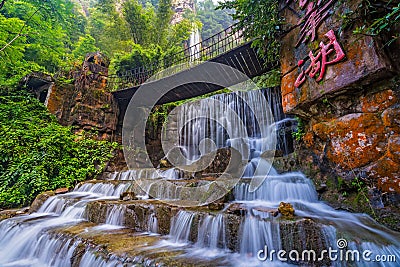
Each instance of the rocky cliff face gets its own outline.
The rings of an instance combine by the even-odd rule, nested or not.
[[[344,14],[356,14],[361,1],[320,1],[316,3],[309,1],[281,1],[289,3],[289,8],[284,8],[283,14],[287,23],[286,28],[289,32],[282,41],[281,62],[283,76],[281,88],[285,112],[297,115],[303,121],[305,133],[296,152],[305,154],[303,158],[309,158],[300,164],[307,173],[312,175],[317,184],[322,185],[321,197],[328,200],[338,207],[379,214],[398,211],[400,202],[400,94],[399,69],[396,60],[400,45],[399,41],[393,43],[388,47],[383,45],[386,36],[371,37],[354,35],[353,31],[363,20],[355,20],[349,23],[343,20]],[[398,224],[391,225],[396,228],[400,228]]]
[[[73,73],[74,84],[63,83],[59,81],[54,85],[48,93],[46,102],[48,108],[58,119],[61,124],[76,126],[76,131],[78,132],[83,130],[95,133],[95,137],[99,139],[110,140],[115,140],[115,132],[117,127],[118,109],[111,93],[106,90],[106,85],[108,70],[108,60],[103,57],[100,53],[89,53],[86,57],[81,69]]]

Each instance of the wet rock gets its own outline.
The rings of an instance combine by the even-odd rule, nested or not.
[[[322,254],[322,250],[328,249],[329,243],[324,232],[321,224],[317,223],[310,219],[301,219],[296,221],[287,220],[280,223],[280,235],[281,239],[282,249],[288,252],[294,250],[300,253],[300,256],[303,251],[314,251],[317,258]],[[312,259],[313,255],[311,254],[311,258],[305,257],[305,261],[293,261],[289,259],[289,262],[301,265],[314,266],[331,266],[330,262],[328,257],[326,257],[320,262]]]
[[[169,234],[171,223],[171,219],[178,211],[178,209],[167,204],[159,201],[153,200],[138,200],[133,203],[127,204],[125,223],[126,226],[139,231],[148,231],[148,223],[149,219],[152,214],[157,218],[158,222],[158,233],[163,234]]]
[[[105,223],[108,209],[108,207],[106,203],[102,201],[94,201],[87,203],[87,207],[85,211],[86,219],[91,222],[96,223]]]
[[[136,196],[135,192],[123,192],[122,194],[121,192],[120,199],[120,200],[127,201],[138,200],[138,198]]]
[[[266,207],[256,207],[252,209],[262,212],[267,213],[268,213],[272,215],[274,217],[278,216],[279,212],[279,210],[275,209],[268,208]]]
[[[245,216],[243,215],[247,214],[247,209],[243,204],[239,203],[234,203],[230,204],[227,210],[227,213],[236,215],[241,216]]]
[[[69,189],[67,188],[59,188],[54,191],[56,195],[58,194],[62,194],[70,192],[69,191]]]
[[[236,215],[232,214],[225,214],[226,226],[226,244],[227,248],[233,251],[239,251],[240,245],[240,238],[237,238],[240,236],[241,232],[241,225],[243,217],[241,216]]]
[[[208,203],[208,208],[213,211],[222,210],[224,207],[224,203],[222,202],[217,201],[213,202],[209,204]]]
[[[184,166],[187,170],[195,173],[195,177],[200,177],[204,174],[216,174],[218,177],[221,173],[225,173],[234,174],[241,173],[241,171],[244,166],[240,152],[233,148],[220,148],[215,152],[204,155],[197,161],[193,164],[189,166]]]
[[[315,190],[320,194],[326,192],[328,189],[326,184],[325,183],[321,183],[323,184],[320,184],[318,188]]]
[[[29,207],[23,207],[25,208],[17,209],[1,210],[0,213],[0,221],[14,217],[20,215],[27,214],[29,211]]]
[[[55,192],[53,191],[47,191],[38,195],[32,203],[29,210],[30,213],[38,211],[39,209],[48,198],[55,195]]]
[[[159,168],[169,168],[173,167],[171,163],[166,159],[161,159],[159,162]]]
[[[76,248],[74,251],[70,261],[71,263],[71,267],[78,267],[80,266],[80,262],[86,250],[86,246],[82,243],[80,243]]]
[[[289,203],[281,202],[278,208],[279,213],[280,213],[285,217],[286,217],[290,218],[294,216],[295,211],[293,205]]]

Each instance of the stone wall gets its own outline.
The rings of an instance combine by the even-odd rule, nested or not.
[[[299,162],[304,171],[313,176],[317,185],[323,185],[324,189],[320,198],[331,201],[336,207],[352,194],[365,196],[369,200],[363,205],[356,199],[346,207],[358,211],[363,211],[375,214],[385,209],[389,212],[398,213],[400,202],[400,96],[399,68],[396,59],[400,50],[400,41],[394,42],[388,47],[383,45],[387,39],[386,35],[374,37],[354,34],[353,30],[362,25],[362,19],[355,19],[350,23],[344,20],[345,14],[357,14],[361,1],[330,1],[281,1],[282,13],[286,22],[285,28],[288,32],[282,40],[281,57],[283,107],[286,113],[295,114],[303,121],[305,134],[297,147],[297,154],[303,154],[303,162]],[[392,227],[400,229],[398,223]]]

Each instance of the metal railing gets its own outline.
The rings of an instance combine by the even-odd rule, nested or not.
[[[206,61],[212,59],[237,47],[245,43],[242,30],[236,29],[237,24],[235,24],[222,31],[198,43],[184,49],[174,54],[165,57],[160,60],[147,65],[141,66],[133,69],[108,76],[107,87],[111,90],[116,90],[138,86],[142,84],[151,77],[155,80],[177,73],[189,67],[192,67],[203,61]],[[176,66],[175,68],[169,69],[169,67]],[[164,71],[168,68],[168,74]]]

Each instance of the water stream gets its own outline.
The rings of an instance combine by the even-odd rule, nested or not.
[[[378,255],[394,255],[400,262],[400,235],[380,225],[365,214],[356,214],[335,210],[319,200],[312,181],[299,172],[279,174],[260,156],[267,151],[276,149],[286,153],[291,152],[291,145],[286,130],[294,121],[290,118],[286,118],[281,111],[279,94],[272,94],[266,89],[262,95],[272,104],[272,113],[268,114],[258,103],[260,95],[252,92],[242,93],[250,103],[254,103],[255,113],[249,112],[249,105],[236,95],[222,95],[185,105],[181,110],[182,135],[179,145],[190,161],[195,161],[211,150],[200,141],[208,138],[214,140],[213,149],[230,146],[241,152],[249,160],[242,178],[233,190],[234,200],[221,211],[201,211],[180,209],[171,219],[169,235],[160,236],[161,241],[147,248],[171,250],[183,248],[187,257],[206,259],[224,258],[228,260],[222,265],[241,266],[284,266],[298,263],[303,261],[278,260],[276,253],[273,259],[267,258],[263,261],[257,258],[261,250],[268,248],[268,251],[285,249],[290,243],[295,248],[312,249],[305,242],[308,235],[315,235],[314,245],[320,250],[329,249],[340,251],[345,248],[339,241],[347,242],[346,249],[361,251],[371,250],[371,259]],[[135,264],[122,263],[118,257],[111,256],[106,259],[98,256],[94,247],[85,245],[83,241],[57,233],[56,229],[77,224],[87,220],[87,204],[93,201],[113,202],[107,208],[105,224],[89,231],[111,229],[125,226],[126,206],[116,204],[120,194],[130,187],[129,181],[144,177],[149,181],[148,188],[157,199],[179,199],[180,193],[159,185],[151,189],[152,181],[162,179],[175,180],[178,184],[182,178],[177,169],[163,170],[140,169],[109,174],[109,180],[78,184],[72,192],[51,197],[34,213],[0,221],[0,266],[71,266],[78,247],[85,246],[80,259],[74,266],[130,266]],[[235,238],[237,245],[232,245],[233,234],[227,230],[233,228],[227,209],[230,204],[240,205],[245,212],[237,224],[239,230]],[[297,212],[294,221],[286,221],[274,216],[270,211],[276,210],[282,201],[291,203]],[[160,232],[160,218],[151,206],[152,211],[146,220],[144,229],[150,236]],[[234,109],[244,124],[244,128],[235,128],[235,121],[226,116],[226,112],[219,107],[213,106],[216,100],[221,101],[224,105]],[[315,264],[330,266],[348,266],[349,262],[343,260],[333,260],[325,258],[325,264]],[[259,176],[266,179],[253,193],[249,189],[251,180]],[[275,132],[278,140],[277,144],[268,142],[263,133]],[[399,266],[394,262],[372,262],[370,266]],[[219,116],[224,119],[222,124],[202,118],[207,117],[215,118]],[[366,261],[351,261],[352,266],[366,266]],[[306,223],[310,218],[313,223],[309,229]],[[233,138],[226,133],[233,132]],[[261,122],[255,118],[262,118]]]

